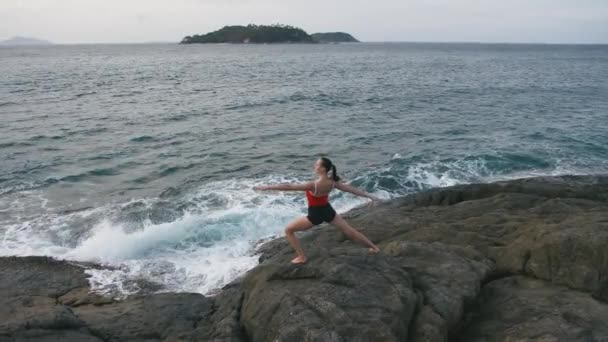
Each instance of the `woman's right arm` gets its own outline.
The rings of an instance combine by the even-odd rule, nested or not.
[[[339,182],[337,182],[336,187],[337,188],[342,191],[346,192],[351,193],[357,196],[368,198],[374,201],[380,201],[380,199],[370,194],[350,185],[345,183]]]

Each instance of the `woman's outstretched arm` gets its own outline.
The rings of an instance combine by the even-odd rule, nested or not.
[[[254,190],[263,191],[273,190],[276,191],[314,191],[314,182],[307,182],[309,183],[295,184],[282,184],[266,186],[258,186],[254,187]]]
[[[379,198],[372,195],[357,188],[345,183],[341,182],[337,182],[335,187],[342,191],[346,192],[351,193],[357,196],[368,198],[374,201],[380,201],[380,199]]]

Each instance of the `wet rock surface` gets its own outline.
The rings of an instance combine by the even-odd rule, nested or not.
[[[133,296],[120,301],[102,297],[91,292],[82,266],[43,257],[0,257],[0,341],[401,341],[608,341],[608,176],[564,176],[524,179],[487,184],[473,184],[433,190],[374,206],[356,209],[345,216],[352,225],[363,232],[382,248],[381,254],[372,255],[330,226],[321,226],[301,235],[302,244],[310,260],[305,266],[290,265],[293,252],[283,238],[270,241],[260,249],[260,264],[212,297],[182,293],[161,293]]]

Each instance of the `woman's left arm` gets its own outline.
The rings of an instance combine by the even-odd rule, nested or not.
[[[271,190],[278,191],[312,191],[314,188],[314,182],[306,182],[308,183],[296,184],[284,184],[265,186],[258,186],[254,187],[254,190],[263,191],[273,191]]]

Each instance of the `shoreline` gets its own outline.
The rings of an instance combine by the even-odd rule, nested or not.
[[[338,231],[321,226],[303,234],[301,241],[309,256],[309,262],[301,267],[288,264],[293,253],[283,237],[272,239],[257,249],[260,263],[212,296],[189,293],[144,293],[117,300],[91,293],[85,270],[72,262],[43,257],[0,257],[0,338],[97,341],[118,340],[209,340],[243,342],[248,341],[444,341],[456,339],[470,341],[496,341],[542,337],[547,339],[577,341],[608,339],[608,328],[602,323],[608,312],[608,276],[604,272],[608,253],[608,175],[537,177],[432,189],[382,203],[373,207],[354,208],[345,215],[353,225],[379,244],[383,252],[376,256],[342,236]]]

